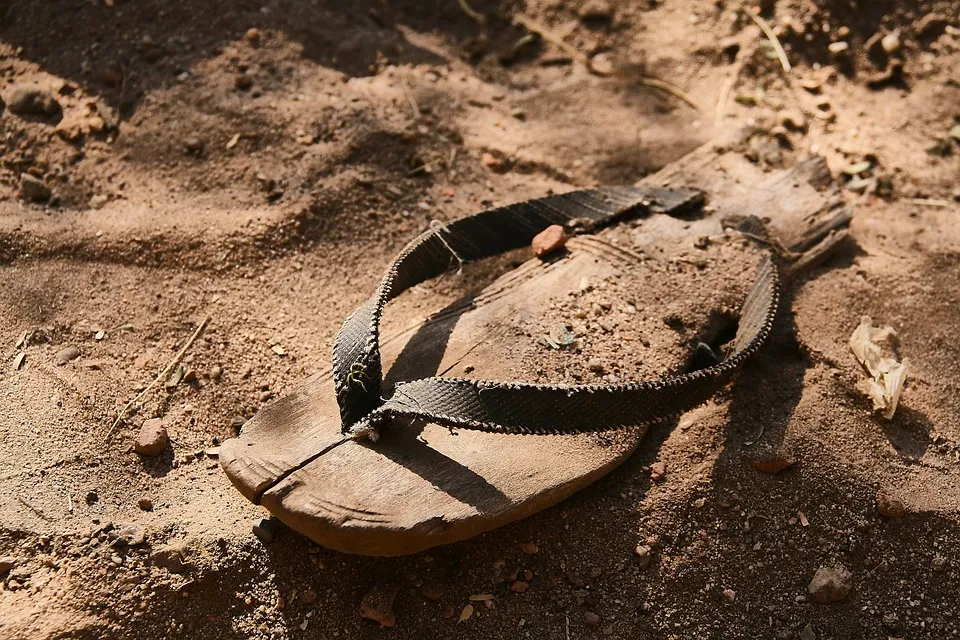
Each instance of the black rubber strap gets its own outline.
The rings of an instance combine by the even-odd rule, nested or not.
[[[427,231],[407,245],[390,266],[372,297],[346,320],[337,337],[333,351],[334,380],[344,433],[367,434],[394,416],[408,416],[454,426],[512,433],[557,433],[598,430],[649,423],[694,408],[726,384],[740,364],[762,345],[768,333],[777,307],[778,289],[776,267],[766,258],[743,305],[734,349],[723,362],[696,372],[656,381],[610,385],[539,385],[450,378],[429,378],[397,384],[390,400],[382,399],[382,367],[379,348],[379,324],[386,303],[406,289],[446,271],[452,264],[487,257],[529,244],[533,237],[549,225],[560,224],[572,231],[591,231],[631,213],[667,212],[675,215],[702,205],[702,193],[694,190],[639,187],[617,187],[577,191],[488,210]]]

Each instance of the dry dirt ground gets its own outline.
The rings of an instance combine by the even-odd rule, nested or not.
[[[0,6],[0,353],[0,637],[443,638],[950,638],[960,635],[960,313],[960,140],[960,29],[960,1],[648,0],[633,2],[471,2],[482,23],[455,0],[255,1],[5,0]],[[580,186],[631,183],[730,129],[753,131],[741,152],[766,170],[821,153],[854,206],[853,240],[839,256],[790,290],[771,344],[728,391],[678,422],[654,427],[631,461],[555,509],[472,540],[409,557],[378,559],[330,553],[284,527],[265,545],[250,529],[265,513],[235,492],[211,453],[260,407],[329,363],[332,335],[403,243],[428,225],[487,207]],[[894,419],[879,418],[856,386],[865,376],[846,343],[864,313],[898,330],[897,354],[913,367]],[[411,315],[424,315],[479,287],[512,263],[508,258],[444,277],[397,301]],[[151,381],[207,315],[210,323],[182,360],[186,379],[157,389],[106,438],[119,409]],[[807,587],[818,567],[849,569],[852,591],[837,603],[812,602]],[[358,606],[369,590],[398,588],[393,629],[360,617]],[[155,459],[131,451],[140,423],[163,417],[172,443]],[[755,9],[773,26],[793,67],[788,75],[749,12]],[[512,22],[523,13],[577,49],[572,53]],[[645,75],[682,87],[700,109],[642,84]],[[878,490],[902,502],[907,513],[897,520],[877,513]],[[777,475],[761,473],[750,462],[770,457],[795,463]],[[472,594],[492,594],[469,619],[458,621]],[[157,563],[172,548],[186,566],[177,574]],[[511,578],[532,571],[527,592],[511,592]],[[638,543],[654,548],[647,568],[633,554]],[[17,84],[41,88],[23,103]]]

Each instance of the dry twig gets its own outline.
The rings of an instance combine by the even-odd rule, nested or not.
[[[128,410],[138,402],[157,384],[161,381],[166,379],[175,366],[176,366],[189,348],[199,336],[210,320],[210,316],[206,316],[197,327],[193,333],[183,346],[174,357],[152,382],[124,406],[111,426],[105,438],[109,440],[118,424],[122,421]]]
[[[22,504],[27,507],[37,515],[37,516],[46,521],[52,520],[40,509],[21,497],[17,496],[18,501]]]

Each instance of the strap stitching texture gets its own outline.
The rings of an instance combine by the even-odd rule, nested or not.
[[[435,377],[398,383],[392,398],[382,399],[382,365],[379,349],[379,325],[386,303],[408,288],[448,269],[452,258],[461,262],[497,254],[529,243],[534,235],[551,224],[575,225],[589,231],[637,210],[674,212],[702,204],[702,193],[691,189],[676,190],[638,187],[614,187],[576,191],[485,211],[428,230],[409,243],[392,262],[371,298],[348,317],[335,340],[333,358],[334,380],[344,433],[359,437],[376,434],[376,428],[396,416],[412,417],[460,427],[508,433],[561,433],[591,431],[645,424],[687,411],[705,400],[728,381],[735,370],[763,344],[769,333],[778,304],[778,279],[775,265],[769,255],[760,266],[756,280],[741,309],[741,322],[734,344],[734,352],[722,362],[702,370],[661,380],[607,385],[550,385]]]

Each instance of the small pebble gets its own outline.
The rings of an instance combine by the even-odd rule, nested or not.
[[[144,421],[134,444],[134,450],[139,454],[153,457],[159,455],[167,445],[168,441],[168,435],[161,418],[152,418]]]
[[[183,142],[185,151],[189,154],[201,155],[203,153],[205,145],[203,140],[194,136],[186,137]]]
[[[589,611],[584,611],[583,615],[585,624],[589,627],[594,627],[598,626],[601,620],[599,615],[594,612],[587,610]]]
[[[816,572],[808,586],[808,592],[816,602],[827,603],[841,600],[849,594],[852,588],[852,574],[843,567],[821,567]]]
[[[535,257],[541,257],[556,251],[565,246],[568,238],[564,228],[560,225],[551,225],[536,235],[533,239],[531,244],[533,251]]]
[[[109,538],[113,541],[112,546],[117,547],[123,547],[128,546],[132,547],[141,545],[146,542],[146,532],[144,528],[136,525],[127,525],[114,530],[109,533]]]
[[[266,544],[271,543],[275,538],[278,528],[278,521],[273,518],[260,518],[253,525],[252,530],[255,536],[260,540]]]
[[[876,499],[877,510],[880,515],[894,519],[900,519],[906,514],[907,510],[904,504],[896,497],[882,490],[877,492]]]
[[[511,584],[510,588],[512,592],[517,593],[523,593],[527,591],[529,587],[529,583],[521,580],[517,580]]]
[[[12,85],[3,93],[3,102],[10,113],[22,115],[54,116],[61,113],[61,106],[52,93],[35,85],[21,83]]]
[[[777,474],[793,466],[796,462],[791,459],[772,456],[753,460],[750,463],[753,468],[762,473],[773,475]]]
[[[52,194],[51,188],[43,181],[27,173],[21,174],[20,192],[20,198],[32,202],[45,202],[51,198]]]
[[[1,576],[17,566],[17,559],[12,556],[5,556],[0,558],[0,576]]]
[[[443,595],[442,589],[439,585],[432,583],[428,583],[422,587],[421,592],[426,599],[432,601],[438,601],[442,599]]]
[[[360,615],[364,618],[376,621],[383,627],[393,627],[396,623],[396,618],[393,608],[394,601],[400,589],[399,585],[389,584],[378,584],[363,597],[360,606]]]
[[[835,56],[842,55],[846,53],[849,49],[849,44],[843,40],[838,42],[834,42],[828,45],[828,51]]]
[[[165,568],[171,573],[177,574],[182,573],[187,569],[186,565],[183,561],[181,550],[175,547],[167,546],[156,550],[151,554],[150,558],[154,565]]]
[[[90,207],[96,209],[100,209],[108,203],[110,199],[108,195],[104,194],[96,194],[90,198],[89,203]]]
[[[650,477],[653,482],[658,482],[662,481],[665,477],[666,473],[666,466],[664,462],[660,461],[653,463],[650,467]]]
[[[644,544],[636,546],[635,553],[640,569],[646,569],[652,563],[652,548]]]
[[[154,507],[153,501],[149,498],[144,497],[138,500],[138,506],[141,510],[146,511],[152,511]]]
[[[722,594],[725,601],[729,603],[733,603],[736,598],[736,592],[733,590],[728,588],[723,590]]]
[[[246,31],[245,36],[246,40],[251,43],[255,43],[259,42],[261,35],[257,28],[251,28]]]
[[[610,55],[606,53],[601,53],[592,57],[590,61],[590,66],[595,73],[602,75],[612,75],[616,69],[613,61]]]
[[[881,45],[884,51],[888,54],[895,54],[901,49],[901,42],[897,32],[893,32],[884,36],[881,41]]]
[[[582,21],[608,21],[612,19],[614,14],[614,8],[612,3],[608,0],[588,0],[580,9],[578,14]]]
[[[503,162],[495,156],[488,152],[484,152],[481,157],[481,161],[484,166],[492,170],[497,171],[501,170],[503,167]]]
[[[68,346],[58,351],[54,358],[57,365],[64,365],[74,360],[80,356],[80,352],[78,348],[74,346]]]

